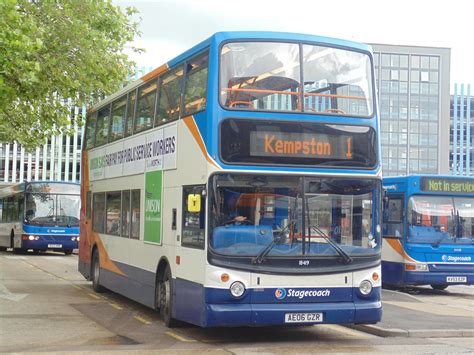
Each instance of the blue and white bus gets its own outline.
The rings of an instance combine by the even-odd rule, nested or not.
[[[395,287],[405,287],[419,285],[431,285],[433,289],[441,290],[456,284],[470,285],[474,283],[474,177],[424,176],[414,175],[410,176],[384,178],[383,182],[385,191],[383,221],[383,285]]]
[[[79,232],[80,184],[76,183],[45,181],[37,181],[10,185],[0,189],[0,248],[4,250],[11,248],[16,252],[31,250],[36,252],[50,250],[61,251],[68,255],[72,254],[73,249],[78,249]]]
[[[342,40],[297,34],[262,32],[233,32],[216,34],[94,106],[88,113],[85,148],[83,152],[81,230],[78,268],[98,292],[106,288],[156,309],[169,327],[178,319],[204,327],[318,323],[377,323],[381,317],[381,173],[378,119],[371,48],[366,45]]]

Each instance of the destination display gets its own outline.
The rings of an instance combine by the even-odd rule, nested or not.
[[[250,155],[255,156],[268,156],[291,157],[314,158],[327,158],[349,160],[353,158],[352,149],[352,137],[344,135],[332,135],[316,133],[294,133],[282,132],[260,131],[250,131]]]
[[[222,122],[220,132],[220,151],[221,159],[227,163],[261,165],[286,165],[348,167],[359,167],[370,168],[374,166],[376,162],[377,146],[375,132],[372,128],[366,126],[338,125],[315,122],[296,122],[269,120],[226,119]]]
[[[426,177],[421,177],[421,191],[432,192],[436,192],[461,193],[465,194],[466,193],[474,194],[474,179],[452,179],[448,178]]]

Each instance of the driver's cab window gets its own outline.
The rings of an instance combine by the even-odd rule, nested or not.
[[[205,210],[205,185],[195,185],[193,186],[187,186],[183,187],[183,210],[182,217],[183,215],[182,228],[182,246],[204,249],[205,231],[205,217],[206,219]]]
[[[394,237],[401,238],[403,234],[403,200],[401,196],[395,197],[389,197],[385,204],[384,208],[383,219],[383,237]]]

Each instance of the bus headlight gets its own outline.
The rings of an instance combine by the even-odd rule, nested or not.
[[[372,290],[373,287],[371,282],[367,280],[363,280],[360,284],[359,289],[362,295],[366,296],[370,294]]]
[[[80,237],[78,236],[76,239],[77,243],[78,242],[80,241]]]
[[[35,236],[33,235],[29,235],[28,239],[31,241],[35,240]]]
[[[76,239],[76,237],[71,237],[71,241],[75,241]]]
[[[405,266],[405,270],[408,271],[414,271],[425,272],[429,271],[428,269],[428,265],[423,263],[406,263]]]
[[[232,296],[237,298],[242,296],[243,295],[245,291],[245,287],[243,283],[239,281],[236,281],[231,284],[230,289],[229,289]]]

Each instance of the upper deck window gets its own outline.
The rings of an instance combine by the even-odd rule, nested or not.
[[[250,42],[227,43],[221,49],[220,83],[220,96],[222,105],[231,109],[237,109],[267,111],[301,111],[311,113],[345,115],[369,117],[373,112],[373,99],[371,63],[369,55],[359,52],[306,44],[302,45],[286,43]]]

